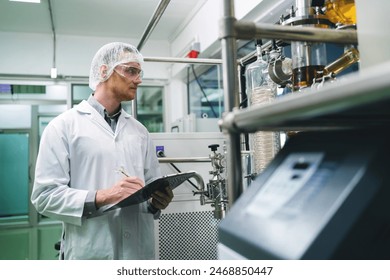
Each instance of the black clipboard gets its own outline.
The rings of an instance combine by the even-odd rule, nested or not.
[[[141,203],[147,201],[155,191],[160,190],[164,190],[166,186],[170,186],[172,190],[174,189],[193,176],[197,173],[194,171],[190,171],[181,173],[166,175],[162,177],[157,179],[146,185],[144,187],[133,194],[114,205],[104,210],[103,212],[106,212],[120,208],[126,207],[132,205]]]

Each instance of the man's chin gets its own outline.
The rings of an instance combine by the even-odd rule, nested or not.
[[[124,101],[129,101],[134,100],[134,99],[136,96],[136,92],[131,91],[130,93],[129,91],[128,95],[127,93],[125,98],[127,99]]]

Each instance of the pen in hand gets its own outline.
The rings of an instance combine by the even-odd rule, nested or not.
[[[121,173],[127,177],[131,177],[125,172],[123,167],[120,167],[117,171]]]

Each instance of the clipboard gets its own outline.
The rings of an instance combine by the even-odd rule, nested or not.
[[[164,191],[165,187],[168,186],[173,190],[174,189],[196,174],[196,171],[185,172],[181,173],[166,175],[157,179],[146,185],[144,187],[133,194],[114,205],[113,205],[102,212],[107,212],[113,210],[144,202],[151,198],[152,193],[156,192],[158,190]]]

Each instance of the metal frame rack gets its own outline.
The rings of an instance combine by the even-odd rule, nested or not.
[[[237,50],[236,39],[280,39],[286,41],[301,41],[322,42],[344,44],[357,44],[357,32],[353,30],[330,30],[305,27],[284,26],[237,21],[234,14],[234,0],[223,0],[223,16],[220,21],[220,39],[222,48],[223,72],[223,81],[225,97],[225,114],[219,125],[227,135],[228,161],[227,171],[229,204],[233,204],[243,191],[241,168],[241,159],[240,133],[262,130],[273,130],[278,131],[286,129],[293,130],[345,129],[366,126],[374,126],[383,127],[389,125],[390,117],[388,111],[390,99],[390,63],[385,63],[366,71],[361,71],[344,80],[340,80],[313,92],[309,90],[305,93],[293,94],[279,98],[272,103],[248,109],[238,110],[238,79],[237,70],[238,66],[236,54]]]

